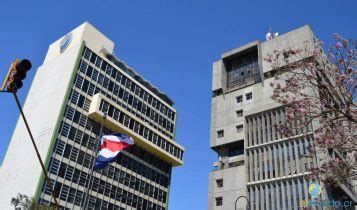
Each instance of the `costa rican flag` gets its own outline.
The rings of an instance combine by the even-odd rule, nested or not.
[[[121,133],[115,133],[108,135],[104,135],[101,139],[101,143],[100,150],[97,157],[95,165],[94,170],[97,170],[105,168],[107,164],[112,162],[116,159],[115,158],[120,151],[129,147],[134,144],[134,143],[133,139],[129,136]]]

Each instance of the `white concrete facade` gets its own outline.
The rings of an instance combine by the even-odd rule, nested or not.
[[[73,39],[67,49],[62,53],[59,52],[59,44],[62,38],[51,45],[48,51],[44,64],[38,68],[25,102],[23,108],[43,161],[45,161],[48,154],[52,138],[55,134],[55,130],[60,111],[65,100],[65,95],[68,88],[72,73],[75,68],[76,60],[80,52],[82,41],[93,41],[89,39],[81,36],[88,30],[92,31],[92,26],[86,23],[80,27],[73,31]],[[28,133],[20,116],[19,117],[0,171],[0,209],[10,209],[10,202],[12,197],[16,197],[17,193],[21,193],[30,196],[34,196],[41,176],[42,171]],[[101,38],[97,33],[97,38]]]

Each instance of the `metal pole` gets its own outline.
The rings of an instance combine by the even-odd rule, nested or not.
[[[241,197],[242,199],[242,197],[246,199],[247,203],[246,205],[246,209],[249,209],[249,199],[245,196],[240,196],[236,199],[235,204],[235,210],[237,209],[236,204],[237,206],[237,202]]]
[[[93,161],[92,161],[89,173],[89,180],[87,184],[88,185],[85,192],[85,196],[83,202],[83,209],[86,210],[88,205],[89,199],[89,191],[92,185],[93,176],[94,172],[95,160],[98,152],[99,142],[101,141],[96,141],[95,148],[95,155]],[[100,131],[99,135],[99,139],[102,135],[103,129],[106,118],[106,113],[104,113]]]
[[[42,170],[45,176],[45,179],[51,191],[51,195],[54,200],[56,207],[57,210],[59,210],[59,205],[57,201],[56,197],[53,190],[52,185],[49,178],[43,162],[40,155],[37,147],[32,134],[25,116],[18,98],[16,93],[14,91],[13,93],[15,100],[20,112],[26,127],[33,145],[35,149],[37,157],[41,165]]]

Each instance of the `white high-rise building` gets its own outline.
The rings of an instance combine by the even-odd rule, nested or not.
[[[43,64],[38,68],[23,108],[49,175],[60,205],[63,209],[79,209],[82,205],[90,167],[94,159],[95,142],[99,140],[99,133],[103,114],[107,113],[103,133],[121,132],[134,137],[135,145],[119,154],[117,160],[102,170],[95,172],[89,198],[89,209],[167,209],[171,172],[172,167],[182,165],[184,148],[175,141],[176,111],[173,107],[173,101],[113,54],[114,43],[88,23],[84,23],[58,40],[51,44]],[[32,197],[42,204],[52,203],[49,188],[45,183],[41,168],[22,119],[19,119],[17,123],[0,171],[0,210],[10,209],[10,199],[20,193]]]

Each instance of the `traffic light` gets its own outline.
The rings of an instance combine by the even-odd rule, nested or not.
[[[11,65],[7,75],[6,75],[5,79],[1,88],[3,90],[7,89],[6,90],[11,92],[15,92],[23,86],[23,84],[22,80],[26,78],[26,75],[27,71],[31,69],[32,65],[30,61],[26,59],[20,60],[16,59]]]

